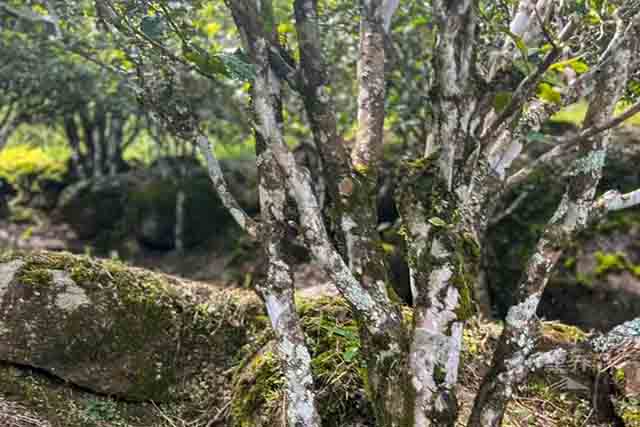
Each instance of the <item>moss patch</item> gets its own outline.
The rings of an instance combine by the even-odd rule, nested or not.
[[[625,427],[640,427],[640,399],[626,399],[616,402],[615,405],[616,411],[619,417],[623,420]]]

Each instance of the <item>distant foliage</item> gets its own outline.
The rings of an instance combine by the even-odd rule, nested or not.
[[[26,144],[14,144],[0,151],[0,177],[5,179],[11,184],[20,187],[36,187],[41,180],[61,180],[66,171],[66,158],[68,154],[64,148],[54,147],[39,147]]]

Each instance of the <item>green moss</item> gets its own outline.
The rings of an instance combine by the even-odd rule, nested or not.
[[[578,283],[591,287],[599,276],[603,276],[612,273],[618,273],[626,271],[637,277],[640,277],[640,265],[633,264],[623,252],[609,253],[598,251],[594,254],[596,261],[596,265],[592,273],[574,273]],[[565,267],[570,268],[574,267],[575,261],[571,263],[571,267],[566,267],[567,263],[565,261]]]
[[[615,403],[615,407],[618,414],[623,421],[625,427],[640,427],[640,399],[624,399]]]
[[[583,427],[590,416],[592,416],[590,399],[587,394],[574,393],[557,386],[557,377],[542,375],[534,375],[520,391],[518,405],[511,405],[505,416],[505,425],[526,425],[527,421],[541,413],[545,413],[545,419],[547,424],[567,427]]]
[[[434,379],[437,385],[442,384],[444,383],[446,376],[446,372],[438,365],[437,364],[434,368]]]
[[[235,398],[232,403],[231,410],[235,427],[252,427],[263,425],[261,419],[273,417],[280,407],[281,394],[284,380],[279,361],[270,350],[260,355],[256,355],[236,384]]]
[[[577,327],[557,322],[542,322],[543,336],[556,342],[576,344],[585,341],[588,336],[584,331]]]
[[[595,270],[595,274],[606,274],[607,272],[624,270],[627,264],[625,258],[624,254],[618,253],[606,253],[599,251],[595,253],[597,264]]]
[[[46,269],[38,268],[27,265],[20,269],[15,278],[20,284],[28,286],[37,287],[45,287],[51,285],[53,277],[51,271]]]
[[[114,427],[124,427],[133,425],[144,426],[167,427],[172,425],[162,418],[151,404],[135,404],[119,401],[106,396],[96,396],[84,391],[73,388],[59,381],[41,375],[37,372],[24,368],[17,368],[7,364],[0,363],[0,398],[16,402],[36,416],[48,421],[48,425],[55,427],[101,427],[107,425]]]

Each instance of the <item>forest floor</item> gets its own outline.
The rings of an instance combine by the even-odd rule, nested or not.
[[[139,247],[136,257],[121,260],[134,266],[218,286],[231,287],[249,287],[256,274],[258,259],[249,256],[241,262],[234,263],[233,271],[229,271],[229,265],[232,261],[229,255],[208,247],[178,253],[174,251],[162,251]],[[67,251],[78,254],[93,254],[93,242],[80,240],[65,221],[55,220],[40,212],[34,211],[28,221],[16,221],[0,219],[0,249]],[[338,291],[322,270],[308,262],[300,262],[294,268],[294,279],[300,297],[309,298],[338,295]],[[112,257],[117,257],[117,253],[112,253]]]

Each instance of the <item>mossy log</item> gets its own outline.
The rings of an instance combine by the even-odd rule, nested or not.
[[[129,267],[115,261],[103,261],[62,253],[41,252],[32,254],[11,253],[0,256],[0,361],[37,368],[68,382],[97,393],[111,395],[128,400],[166,400],[178,395],[205,370],[225,370],[232,366],[234,358],[249,338],[261,311],[261,304],[251,293],[218,289],[204,284],[180,281],[174,278]]]

